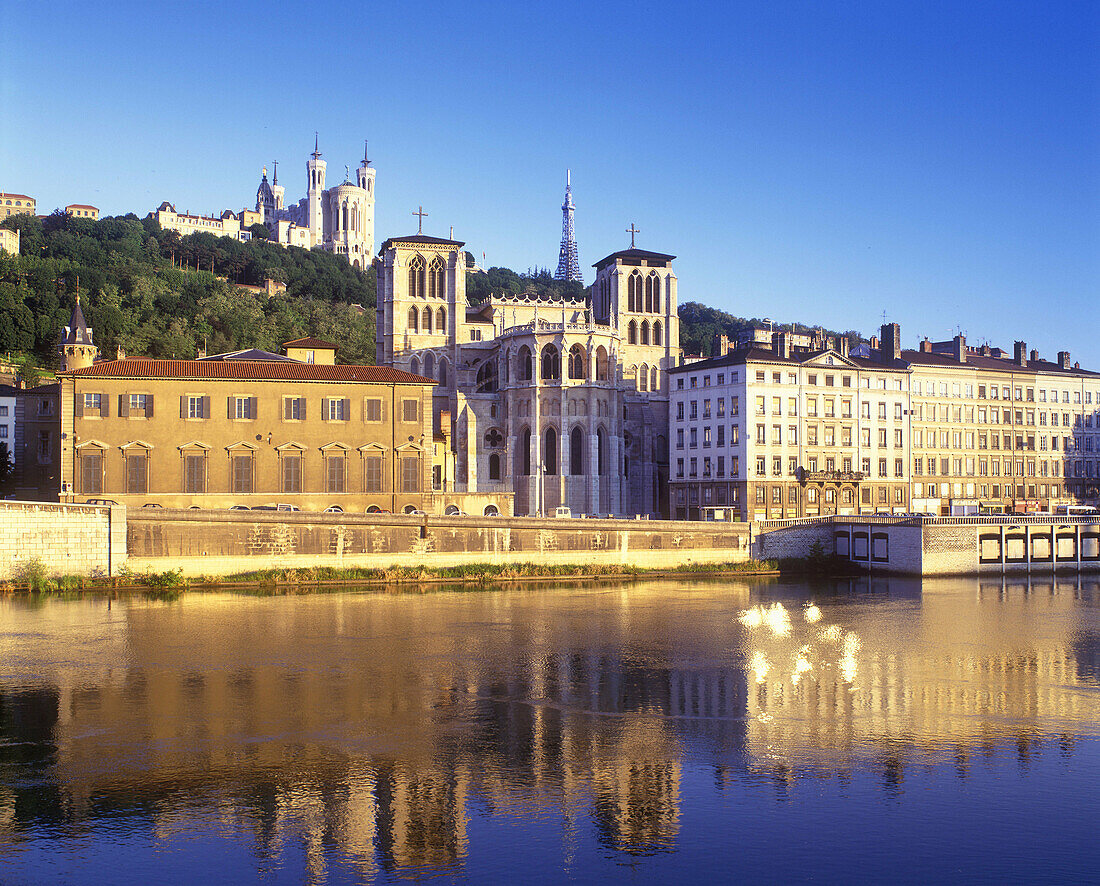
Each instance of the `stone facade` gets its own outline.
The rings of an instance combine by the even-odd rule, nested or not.
[[[502,490],[515,493],[515,514],[551,514],[561,506],[576,514],[650,514],[668,516],[668,389],[666,374],[680,359],[677,282],[671,266],[673,256],[633,249],[610,255],[597,264],[597,279],[582,298],[550,300],[510,296],[492,297],[476,306],[467,303],[465,288],[466,260],[462,242],[419,234],[387,240],[382,246],[378,285],[376,361],[437,379],[434,412],[454,417],[452,482],[468,492]]]
[[[32,559],[40,560],[49,575],[117,575],[126,561],[126,508],[122,506],[61,505],[32,502],[6,502],[0,502],[0,580],[10,580],[18,576],[23,566]]]

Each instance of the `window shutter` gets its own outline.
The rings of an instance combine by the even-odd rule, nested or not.
[[[258,397],[250,397],[250,416],[254,421],[257,417],[258,401]]]
[[[202,418],[206,419],[211,417],[210,408],[210,397],[205,395],[202,399],[203,409]]]
[[[128,406],[129,398],[127,394],[118,394],[118,417],[128,417]]]
[[[283,398],[283,414],[284,420],[290,420],[292,416],[292,404],[293,400],[290,398]]]
[[[150,394],[146,394],[146,418],[152,418],[154,415],[154,395]]]
[[[76,392],[74,384],[74,408],[76,417],[83,417],[83,395],[77,392]]]
[[[231,420],[235,418],[234,409],[234,402],[235,398],[232,396],[227,396],[227,418]]]
[[[101,395],[100,408],[100,417],[105,418],[109,417],[109,401],[110,403],[109,395],[105,394]]]
[[[327,407],[326,398],[321,398],[320,403],[321,414],[320,417],[322,421],[329,421]]]
[[[383,397],[381,401],[380,417],[382,422],[385,422],[387,419],[387,402]]]
[[[351,421],[350,403],[351,403],[350,399],[345,398],[343,401],[343,409],[342,413],[344,421]]]
[[[300,420],[305,421],[307,416],[307,405],[308,399],[304,397],[299,398],[300,404]]]
[[[187,418],[188,410],[188,397],[185,395],[180,395],[180,418],[183,419]]]

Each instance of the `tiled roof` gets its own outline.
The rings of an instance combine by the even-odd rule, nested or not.
[[[366,365],[326,365],[292,362],[210,361],[159,359],[131,357],[121,360],[105,361],[86,367],[58,374],[64,376],[124,378],[213,379],[268,380],[367,383],[435,384],[433,380],[389,367]]]
[[[669,262],[675,259],[677,256],[649,251],[636,248],[632,248],[610,254],[593,265],[593,267],[600,268],[612,262],[616,259],[634,259],[652,261]]]
[[[282,343],[284,347],[291,347],[338,350],[338,346],[336,344],[312,337],[306,337]]]
[[[18,198],[26,200],[30,200],[33,202],[35,198],[29,196],[24,194],[0,192],[0,198]]]
[[[93,206],[88,204],[77,204],[70,204],[65,208],[72,208],[89,209],[98,211],[98,207]]]

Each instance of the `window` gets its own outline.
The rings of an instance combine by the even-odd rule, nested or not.
[[[52,438],[49,430],[39,430],[37,454],[39,464],[48,464],[52,458]]]
[[[383,493],[383,456],[371,454],[364,457],[364,493]]]
[[[229,407],[230,415],[230,419],[247,420],[256,419],[256,398],[246,397],[231,397]]]
[[[129,394],[125,400],[126,409],[125,413],[120,407],[120,415],[126,415],[133,416],[134,413],[139,413],[146,417],[151,417],[152,396],[144,394]]]
[[[103,493],[104,469],[104,454],[102,450],[96,449],[90,449],[82,452],[80,457],[81,475],[81,492],[88,495]]]
[[[346,456],[342,453],[334,453],[326,456],[325,460],[326,484],[326,493],[346,493]]]
[[[83,410],[87,413],[99,413],[101,410],[101,405],[102,395],[98,393],[85,393],[83,396]]]
[[[194,494],[202,494],[206,492],[206,453],[190,453],[184,455],[184,492]]]
[[[325,416],[327,421],[347,421],[350,411],[350,401],[346,399],[334,398],[326,398],[324,402]]]
[[[254,492],[254,485],[253,456],[251,452],[234,452],[230,459],[230,469],[231,473],[230,488],[233,493],[248,494]]]
[[[184,395],[181,399],[182,413],[184,418],[193,419],[204,419],[208,417],[209,408],[208,406],[209,398],[202,396]]]
[[[403,399],[402,404],[402,421],[405,423],[417,423],[419,420],[419,402],[415,399]]]
[[[302,485],[302,454],[295,452],[283,455],[281,462],[281,492],[286,493],[300,493]]]

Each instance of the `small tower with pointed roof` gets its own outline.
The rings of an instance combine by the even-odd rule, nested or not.
[[[87,325],[81,307],[78,293],[69,325],[63,328],[59,351],[62,372],[91,366],[98,355],[98,348],[94,345],[92,328]]]

